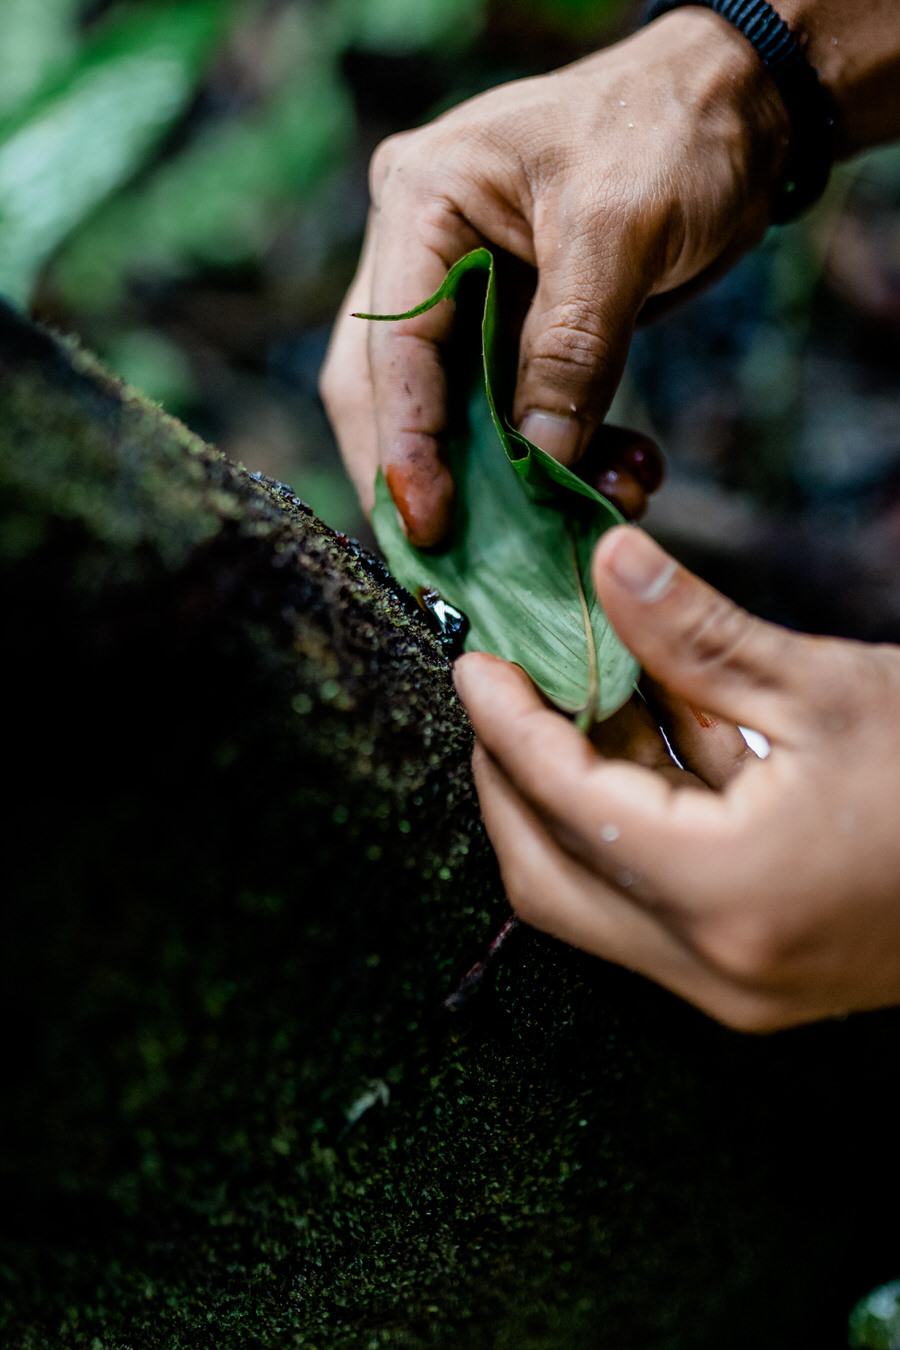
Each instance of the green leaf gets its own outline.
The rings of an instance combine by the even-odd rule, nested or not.
[[[143,164],[165,131],[188,104],[201,69],[223,27],[228,11],[218,0],[181,0],[176,4],[148,4],[105,27],[100,37],[52,88],[43,88],[34,100],[0,122],[0,290],[17,302],[26,302],[39,269],[68,234]]]
[[[79,0],[43,0],[37,5],[34,0],[0,0],[0,18],[3,39],[0,43],[0,114],[6,114],[32,95],[52,73],[70,58],[77,42]]]
[[[251,102],[192,128],[185,143],[112,198],[66,241],[53,263],[52,282],[75,308],[97,312],[122,302],[132,278],[177,277],[199,266],[229,266],[266,259],[275,242],[317,198],[327,198],[348,159],[354,136],[354,108],[340,70],[340,53],[331,29],[331,12],[304,5],[281,6],[276,16],[266,6],[266,55],[260,74],[260,84]],[[236,35],[255,31],[238,25]],[[314,260],[302,263],[315,271]]]
[[[509,426],[499,408],[496,282],[492,254],[480,248],[456,263],[435,295],[406,315],[358,317],[396,320],[422,314],[441,301],[454,299],[463,276],[475,270],[488,273],[482,326],[484,385],[472,398],[468,435],[450,446],[449,464],[458,497],[448,546],[441,553],[419,551],[407,542],[382,474],[378,473],[373,523],[378,541],[396,578],[411,592],[429,586],[470,619],[465,649],[489,651],[521,665],[556,706],[577,716],[583,727],[611,715],[628,700],[638,674],[637,663],[617,638],[596,598],[590,578],[590,560],[596,538],[623,517],[604,497]]]

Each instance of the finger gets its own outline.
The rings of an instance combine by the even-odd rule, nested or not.
[[[654,914],[633,903],[630,892],[593,873],[559,847],[538,817],[482,746],[476,745],[473,768],[485,826],[497,855],[506,892],[514,910],[527,923],[577,947],[645,975],[724,1023],[745,1030],[763,1031],[782,1025],[785,1015],[779,1001],[768,994],[743,987],[715,970],[661,915]]]
[[[579,476],[615,504],[627,519],[636,520],[642,517],[647,508],[649,496],[660,488],[664,475],[664,463],[661,451],[654,441],[644,434],[616,426],[604,425],[599,428],[576,466]]]
[[[627,870],[633,894],[645,904],[663,907],[671,903],[673,875],[688,909],[702,907],[708,887],[699,883],[711,850],[720,844],[725,816],[719,796],[698,790],[680,791],[661,774],[638,764],[603,758],[569,720],[546,708],[523,671],[499,659],[474,652],[457,660],[453,671],[457,688],[467,707],[477,737],[533,810],[545,819],[547,829],[564,849],[610,879]]]
[[[775,741],[792,742],[802,733],[812,688],[822,683],[822,640],[792,633],[751,616],[675,562],[641,530],[620,527],[606,532],[595,551],[593,575],[599,598],[618,635],[652,677],[677,696],[728,721],[753,727]]]
[[[574,220],[579,214],[564,192],[546,196],[537,206],[534,231],[539,283],[521,335],[519,372],[513,414],[516,425],[527,438],[566,465],[576,463],[608,409],[622,372],[637,315],[654,281],[637,247],[632,245],[620,222],[591,218],[592,226],[573,236],[567,212]]]
[[[449,527],[454,497],[452,478],[443,460],[447,415],[447,389],[442,350],[450,336],[455,312],[454,302],[445,300],[423,315],[389,324],[371,323],[368,334],[369,371],[373,390],[379,461],[411,542],[422,548],[439,545]],[[451,265],[480,242],[475,232],[447,200],[434,197],[414,161],[401,155],[397,162],[374,174],[381,184],[372,281],[373,313],[404,313],[437,291]]]
[[[336,437],[343,462],[366,514],[370,513],[374,504],[374,486],[377,464],[377,440],[365,325],[355,316],[358,312],[370,312],[373,263],[373,226],[370,220],[357,272],[337,317],[319,379],[319,392]]]
[[[497,854],[504,885],[512,907],[523,920],[577,946],[642,971],[666,983],[672,980],[673,968],[684,964],[688,954],[680,942],[655,918],[629,901],[613,883],[587,873],[582,865],[559,848],[538,817],[480,743],[475,746],[473,770],[485,827]]]
[[[606,759],[621,759],[653,770],[667,777],[673,783],[685,785],[690,781],[697,785],[703,785],[675,762],[657,721],[652,714],[644,698],[635,695],[614,715],[591,729],[590,740],[593,747]]]
[[[703,782],[714,789],[724,789],[745,766],[758,761],[757,757],[747,744],[738,727],[670,694],[663,686],[645,676],[640,687],[681,764]]]

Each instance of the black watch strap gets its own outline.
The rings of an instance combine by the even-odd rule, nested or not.
[[[753,46],[770,73],[782,99],[791,123],[791,145],[786,176],[776,196],[772,216],[773,223],[782,224],[794,219],[819,198],[826,187],[834,159],[834,116],[828,95],[790,28],[766,0],[652,0],[646,12],[645,24],[684,4],[699,4],[719,14],[734,26]]]

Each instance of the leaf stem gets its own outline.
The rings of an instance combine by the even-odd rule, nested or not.
[[[576,716],[575,725],[583,734],[587,734],[596,720],[599,698],[599,675],[596,646],[589,608],[582,580],[574,529],[570,521],[568,528],[577,590],[581,606],[587,647],[587,666],[588,680],[586,704]]]

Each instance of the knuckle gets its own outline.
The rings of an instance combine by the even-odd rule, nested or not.
[[[432,188],[423,186],[419,194],[416,217],[417,235],[422,244],[448,268],[458,259],[459,220],[452,196]]]
[[[387,180],[401,158],[407,151],[415,133],[409,132],[400,132],[388,137],[377,146],[370,160],[369,177],[370,194],[373,200],[378,200]]]
[[[575,305],[558,310],[556,317],[531,342],[525,356],[525,372],[529,378],[536,379],[553,386],[586,385],[596,377],[597,372],[611,364],[611,346],[602,329],[596,316]]]
[[[704,596],[701,604],[695,606],[687,612],[683,619],[680,637],[691,653],[695,662],[702,667],[723,665],[733,663],[750,634],[752,626],[749,616],[725,597],[716,594]]]

